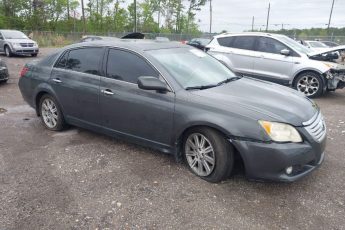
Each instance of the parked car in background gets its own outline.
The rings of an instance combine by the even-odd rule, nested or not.
[[[87,36],[83,36],[83,38],[78,42],[88,42],[95,41],[106,40],[110,40],[119,39],[115,37],[102,36],[90,35],[85,35]]]
[[[7,66],[5,62],[3,61],[5,60],[0,59],[0,83],[2,83],[7,82],[9,78],[9,74]]]
[[[238,76],[228,68],[206,53],[195,48],[175,42],[163,42],[139,40],[130,41],[120,40],[116,41],[81,43],[66,47],[44,59],[27,64],[23,69],[19,81],[19,87],[24,98],[35,110],[48,130],[62,130],[67,123],[124,139],[184,158],[191,171],[198,176],[210,182],[218,182],[228,178],[237,159],[242,159],[247,177],[251,179],[277,181],[294,181],[308,174],[319,166],[323,162],[326,139],[326,129],[322,114],[314,102],[292,89],[267,82]]]
[[[156,37],[155,40],[157,41],[164,42],[168,42],[171,40],[169,38],[165,37]]]
[[[197,48],[203,50],[205,49],[206,45],[208,45],[211,40],[212,39],[202,38],[194,38],[192,39],[186,43],[186,44]]]
[[[328,90],[334,90],[343,87],[336,82],[329,65],[314,59],[309,58],[313,51],[290,38],[284,35],[264,33],[243,33],[239,34],[224,34],[216,36],[214,38],[207,47],[209,53],[215,57],[235,72],[242,74],[292,87],[310,97],[315,97],[320,96]]]
[[[337,43],[336,42],[328,41],[327,41],[319,41],[329,47],[335,47],[341,45]]]
[[[14,54],[21,55],[25,54],[26,55],[30,55],[34,57],[38,55],[39,51],[38,43],[34,41],[29,38],[23,33],[19,31],[15,30],[0,30],[0,51],[3,52],[9,57],[13,56]]]
[[[314,51],[321,51],[329,48],[330,47],[325,44],[319,41],[309,41],[307,40],[303,41],[302,39],[301,44],[302,44],[307,47]]]

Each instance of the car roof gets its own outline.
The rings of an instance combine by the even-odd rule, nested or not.
[[[271,33],[259,32],[243,32],[241,33],[224,33],[219,35],[213,36],[216,38],[232,36],[259,36],[276,37],[284,36],[286,35],[278,34]]]
[[[11,31],[17,31],[21,32],[23,31],[16,30],[2,29],[0,29],[0,32]]]
[[[106,46],[115,47],[129,49],[131,50],[141,52],[139,51],[151,50],[162,49],[177,48],[190,47],[179,42],[163,41],[148,40],[142,39],[115,39],[113,40],[105,40],[86,42],[82,43],[78,43],[68,46],[65,47],[65,49],[75,48],[89,46],[93,46],[108,47]]]

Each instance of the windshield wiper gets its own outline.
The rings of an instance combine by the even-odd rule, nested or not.
[[[231,82],[242,78],[242,76],[236,76],[238,77],[234,77],[228,78],[218,83],[217,86],[219,86],[223,84]]]
[[[210,88],[218,86],[216,85],[202,85],[200,86],[194,86],[186,87],[185,90],[190,90],[197,89],[201,90]]]
[[[186,87],[185,89],[188,90],[198,89],[201,90],[210,88],[219,86],[223,84],[237,80],[243,77],[241,76],[236,76],[238,77],[234,77],[228,78],[216,84],[205,85],[197,86]]]

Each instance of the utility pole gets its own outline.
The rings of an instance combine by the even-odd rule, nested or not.
[[[333,11],[334,4],[335,0],[333,0],[332,3],[331,10],[329,18],[327,30],[328,34],[329,34],[330,25],[331,23],[331,19]]]
[[[254,30],[254,19],[255,19],[253,15],[252,20],[252,33]]]
[[[267,18],[266,31],[267,33],[268,29],[269,22],[270,10],[270,2],[269,4]]]
[[[210,19],[209,32],[211,38],[212,28],[212,0],[209,0],[210,4]]]
[[[86,24],[85,19],[84,4],[84,0],[81,0],[82,11],[83,25],[83,32],[84,36],[86,32]]]
[[[134,32],[137,32],[137,7],[136,0],[134,0]]]
[[[67,0],[67,19],[69,22],[70,16],[70,7],[69,4],[70,6],[69,0]]]

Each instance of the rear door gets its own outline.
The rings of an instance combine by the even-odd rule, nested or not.
[[[63,112],[67,119],[73,119],[74,122],[81,122],[90,124],[100,124],[99,93],[99,85],[101,74],[101,64],[105,49],[100,47],[88,47],[84,48],[79,48],[70,50],[64,53],[54,67],[51,76],[50,81],[59,102],[63,108]]]
[[[159,73],[141,56],[128,50],[116,49],[113,48],[108,50],[107,61],[105,64],[106,76],[101,78],[100,88],[101,92],[100,101],[103,125],[105,127],[114,134],[126,135],[133,138],[137,141],[150,142],[160,148],[169,148],[170,144],[173,121],[175,94],[171,92],[160,93],[155,91],[139,89],[137,83],[138,77],[143,76],[151,76],[160,78]]]
[[[230,45],[232,49],[232,56],[231,60],[236,70],[235,71],[240,73],[247,74],[252,74],[254,65],[255,55],[254,51],[255,36],[236,36]]]
[[[254,59],[255,59],[254,51],[255,36],[230,36],[228,37],[223,37],[217,38],[218,44],[221,46],[216,46],[214,47],[210,46],[211,48],[209,53],[213,55],[222,61],[235,72],[246,74],[253,74]],[[224,61],[223,55],[226,57]]]
[[[255,48],[256,52],[256,56],[254,64],[255,77],[265,80],[267,80],[281,84],[288,85],[291,77],[294,63],[294,52],[286,46],[286,45],[275,39],[267,37],[258,37]],[[286,56],[281,54],[281,50],[283,50],[286,49],[290,51],[290,55]]]

